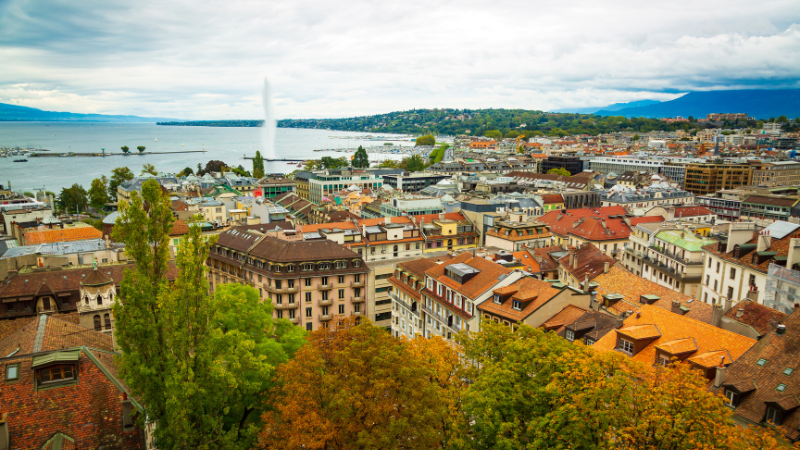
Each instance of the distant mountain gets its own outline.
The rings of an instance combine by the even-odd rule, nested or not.
[[[604,106],[577,108],[569,108],[556,110],[550,112],[562,113],[585,114],[590,114],[595,113],[598,111],[616,111],[628,108],[639,107],[659,103],[661,101],[651,100],[641,100],[627,103],[617,103],[610,105]]]
[[[784,115],[791,118],[800,117],[800,89],[785,89],[781,90],[731,90],[700,92],[692,92],[673,100],[644,106],[626,108],[617,110],[607,109],[595,112],[594,114],[604,116],[613,116],[659,118],[676,117],[676,116],[702,118],[711,113],[745,113],[749,116],[761,119],[765,119]]]
[[[154,122],[175,119],[141,117],[137,116],[92,114],[85,114],[62,112],[45,111],[39,109],[9,104],[0,103],[0,121],[51,121],[74,122]]]

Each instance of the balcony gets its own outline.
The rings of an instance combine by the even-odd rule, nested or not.
[[[678,255],[677,253],[673,253],[656,246],[651,246],[650,249],[658,253],[668,257],[684,265],[701,265],[703,264],[702,260],[698,261],[690,260]]]
[[[359,317],[364,315],[366,314],[362,311],[353,311],[352,313],[351,311],[351,316],[355,317]]]
[[[299,317],[296,317],[292,318],[288,318],[288,319],[292,324],[297,325],[298,325],[300,321]]]
[[[318,305],[321,306],[329,306],[333,304],[333,300],[331,299],[321,299],[323,300],[319,300]]]
[[[350,298],[352,304],[353,303],[361,303],[365,301],[365,297],[363,296],[354,296]]]
[[[330,314],[320,314],[319,316],[319,320],[322,322],[326,322],[331,320],[333,316]]]
[[[351,287],[364,287],[364,281],[362,280],[360,281],[351,281],[350,284]]]
[[[655,269],[670,275],[674,278],[681,282],[688,283],[699,282],[702,278],[702,274],[689,274],[678,272],[674,267],[670,267],[663,263],[652,259],[648,257],[642,259],[645,264],[654,268]]]
[[[277,310],[296,309],[298,306],[298,302],[285,302],[287,303],[283,303],[275,304],[275,309]]]
[[[284,288],[284,292],[287,293],[297,293],[299,289],[297,286],[292,286],[294,287],[288,287]]]
[[[324,283],[326,284],[320,283],[317,284],[317,289],[322,290],[328,290],[333,289],[333,285],[329,283]]]

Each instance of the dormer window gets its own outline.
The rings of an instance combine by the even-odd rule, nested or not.
[[[502,304],[500,295],[496,294],[495,294],[493,299],[494,303],[498,304]]]
[[[782,423],[784,414],[783,411],[769,405],[766,410],[766,415],[765,419],[767,422],[777,426],[780,426]]]
[[[319,266],[319,270],[330,270],[330,263],[320,263]]]
[[[274,266],[273,267],[273,272],[276,273],[281,273],[282,269],[281,266],[276,265]]]
[[[75,366],[71,364],[64,365],[57,365],[38,370],[38,379],[41,384],[49,384],[72,380],[75,378]]]
[[[356,268],[360,267],[361,262],[359,261],[361,260],[353,260],[353,267],[357,267]]]
[[[515,310],[521,311],[522,307],[522,303],[516,300],[513,300],[512,303],[512,308]]]
[[[96,299],[97,300],[97,304],[98,306],[102,305],[103,301],[102,303],[102,298],[99,294]]]
[[[570,330],[566,330],[565,335],[566,339],[571,342],[574,342],[575,336],[575,335],[574,331]]]
[[[346,262],[341,261],[337,261],[339,262],[336,262],[335,267],[337,269],[345,269],[346,267]]]
[[[440,298],[442,295],[442,286],[441,284],[437,284],[437,294]]]
[[[296,267],[292,264],[286,266],[286,272],[294,272],[295,268]]]
[[[619,349],[624,352],[632,355],[634,351],[634,346],[633,342],[620,338],[619,345]]]

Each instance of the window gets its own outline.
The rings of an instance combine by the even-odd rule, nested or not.
[[[340,276],[337,277],[337,282],[340,284],[344,284],[345,280],[345,277],[340,275]]]
[[[101,331],[102,329],[101,318],[99,315],[95,315],[93,319],[94,323],[94,327],[95,331]]]
[[[286,272],[294,272],[295,266],[292,264],[286,266]]]
[[[440,298],[442,295],[442,286],[441,284],[437,284],[437,294]]]
[[[670,361],[670,360],[669,356],[661,354],[659,354],[657,360],[657,364],[658,364],[665,367],[669,365]]]
[[[756,276],[753,274],[751,274],[749,278],[749,286],[755,286],[756,282]]]
[[[787,386],[786,384],[780,383],[776,388],[777,391],[780,392],[784,392]]]
[[[708,262],[708,266],[706,267],[711,268],[712,262],[713,261],[709,258]]]
[[[52,383],[74,379],[75,375],[73,365],[56,365],[38,371],[39,382],[43,384]]]
[[[340,299],[344,299],[345,297],[345,290],[343,289],[339,289],[338,292],[338,298]]]
[[[328,291],[322,291],[322,300],[327,300],[329,299],[328,295]]]
[[[516,300],[513,300],[512,303],[512,308],[516,310],[521,310],[522,308],[522,303]]]
[[[725,396],[727,400],[726,402],[729,406],[734,407],[738,406],[739,402],[739,394],[729,389],[725,389]]]
[[[766,411],[766,421],[775,425],[781,425],[783,417],[783,413],[779,410],[773,407],[768,407]]]
[[[756,364],[757,366],[762,367],[767,363],[767,360],[762,358],[758,360]]]
[[[565,336],[568,341],[573,342],[575,338],[575,336],[574,331],[570,330],[566,330]]]
[[[707,275],[706,278],[706,286],[710,286],[710,275]]]
[[[307,307],[305,310],[306,315],[304,315],[308,318],[312,317],[312,315],[313,309],[311,307]]]
[[[5,377],[6,382],[12,381],[16,381],[19,379],[19,375],[20,363],[12,364],[6,366],[6,370]]]
[[[312,280],[310,278],[306,278],[304,281],[306,282],[304,283],[306,287],[310,287],[312,283]]]
[[[730,268],[730,279],[735,279],[736,273],[736,269],[734,268]]]
[[[716,273],[719,273],[720,271],[720,262],[718,261],[716,265]]]
[[[102,305],[103,301],[102,303],[102,298],[99,294],[96,299],[97,303],[98,306]]]
[[[794,369],[790,368],[786,368],[782,373],[787,376],[790,376],[793,372]]]
[[[727,291],[727,295],[728,299],[733,299],[734,291],[733,287],[728,287]]]
[[[585,344],[588,345],[592,345],[596,342],[592,339],[587,337],[585,340]]]
[[[321,277],[321,285],[326,286],[328,285],[328,277]]]
[[[500,295],[496,294],[495,294],[493,299],[494,303],[499,304],[501,304],[501,299]]]
[[[335,263],[335,268],[338,269],[345,269],[346,267],[346,262],[342,261],[339,261]]]
[[[624,339],[620,339],[620,342],[619,349],[626,353],[633,354],[634,348],[634,347],[633,343]]]
[[[104,315],[104,320],[105,330],[111,330],[111,321],[109,313]]]
[[[345,313],[345,306],[344,304],[340,304],[339,306],[338,304],[338,314],[340,315],[344,315]]]

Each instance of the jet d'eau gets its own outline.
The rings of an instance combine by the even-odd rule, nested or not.
[[[274,111],[274,106],[272,100],[271,87],[269,82],[265,77],[262,95],[264,114],[264,122],[262,126],[262,150],[264,158],[273,159],[276,157],[274,149],[275,143],[276,126],[277,124]]]

